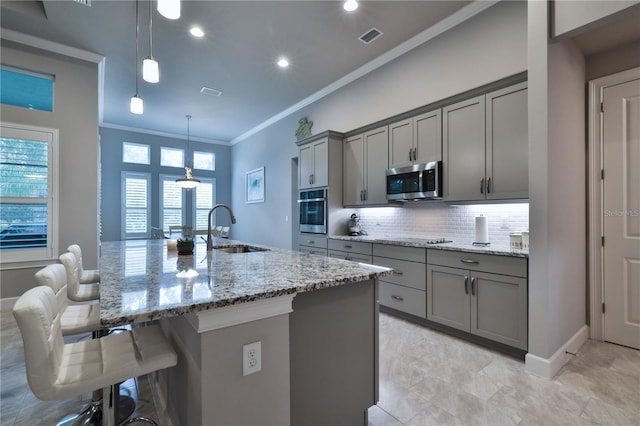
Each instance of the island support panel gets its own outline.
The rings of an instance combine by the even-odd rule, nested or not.
[[[311,425],[367,425],[366,409],[378,402],[378,326],[377,279],[362,282],[298,294],[293,301],[293,311],[290,315],[291,409],[291,424],[296,426]]]

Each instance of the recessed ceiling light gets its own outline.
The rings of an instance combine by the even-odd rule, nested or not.
[[[196,26],[192,26],[190,30],[191,35],[195,37],[200,38],[204,36],[204,32],[203,31],[200,27]]]
[[[289,63],[287,59],[283,57],[282,57],[278,60],[277,65],[281,67],[281,68],[285,68],[289,66]]]
[[[346,0],[343,5],[343,7],[346,11],[350,12],[355,11],[358,7],[358,2],[355,0]]]

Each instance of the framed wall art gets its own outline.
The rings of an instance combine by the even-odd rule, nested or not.
[[[265,167],[261,167],[256,169],[246,172],[246,203],[257,203],[264,202],[265,198]]]

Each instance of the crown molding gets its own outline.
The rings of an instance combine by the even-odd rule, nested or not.
[[[498,0],[489,1],[475,1],[420,33],[371,61],[297,103],[270,118],[244,133],[231,140],[229,144],[234,145],[244,140],[284,118],[319,100],[395,59],[480,13],[499,2]]]
[[[99,127],[139,133],[176,139],[187,140],[187,136],[182,134],[176,134],[167,132],[157,131],[147,129],[108,123],[100,121],[99,123]],[[192,143],[193,141],[226,146],[230,146],[230,142],[197,137],[190,135],[189,139]]]
[[[69,57],[97,64],[104,60],[104,56],[96,53],[69,46],[48,40],[0,27],[0,39],[6,40],[58,54]]]

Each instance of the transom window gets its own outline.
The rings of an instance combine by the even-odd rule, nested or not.
[[[142,164],[149,165],[150,163],[150,149],[149,145],[133,143],[129,142],[123,142],[123,162],[128,163]]]
[[[39,110],[49,112],[53,112],[54,83],[55,77],[51,75],[9,66],[4,64],[0,66],[0,103],[15,106],[22,107],[33,110]]]
[[[211,171],[215,171],[215,154],[210,152],[206,152],[194,151],[193,156],[194,154],[194,169],[207,170]]]
[[[171,148],[165,147],[161,147],[161,166],[170,167],[177,167],[181,168],[184,167],[184,151],[181,149]]]

